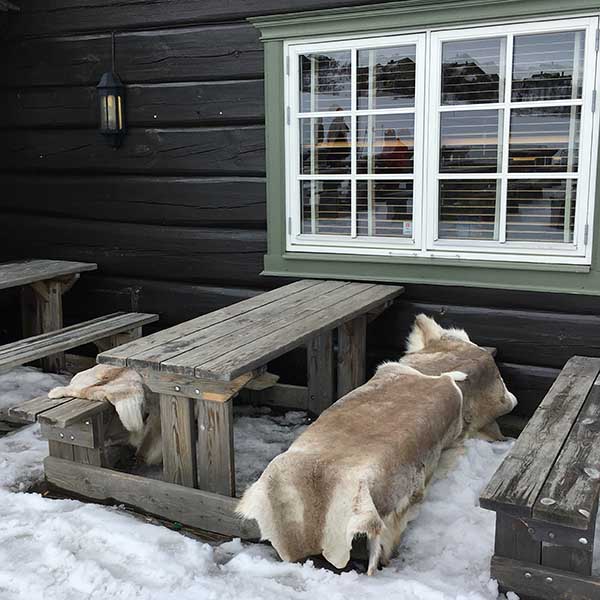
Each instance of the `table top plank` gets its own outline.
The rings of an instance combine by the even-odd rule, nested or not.
[[[27,285],[33,283],[57,278],[97,269],[97,265],[93,263],[42,259],[30,259],[11,262],[0,263],[0,289],[5,289]]]
[[[243,315],[253,310],[275,302],[290,295],[304,291],[318,284],[320,280],[301,280],[288,285],[272,290],[171,327],[158,332],[104,352],[98,355],[98,362],[104,364],[110,364],[118,366],[127,366],[129,361],[141,354],[155,349],[159,352],[161,347],[174,342],[185,336],[199,332],[211,326]]]
[[[199,347],[205,348],[209,343],[213,347],[227,347],[232,335],[240,330],[248,333],[263,326],[274,318],[274,314],[279,315],[285,314],[287,318],[291,318],[305,305],[314,301],[314,298],[327,293],[332,290],[348,285],[344,282],[322,281],[306,289],[291,293],[275,302],[264,305],[240,315],[236,318],[225,320],[165,343],[158,347],[154,346],[129,358],[127,362],[128,366],[139,369],[151,367],[157,363],[163,363],[172,359],[179,364],[188,364],[179,362],[179,357],[187,353],[192,353],[197,351]],[[193,367],[188,374],[193,375]]]
[[[504,511],[521,517],[531,517],[534,505],[543,487],[573,425],[600,371],[600,359],[575,356],[568,361],[537,410],[515,443],[512,450],[497,470],[480,496],[480,505],[484,508]]]
[[[534,518],[583,530],[593,529],[596,517],[598,499],[600,491],[600,445],[597,440],[600,429],[600,375],[595,381],[583,407],[546,481],[534,506],[533,513]],[[553,499],[553,503],[541,502],[544,498]]]
[[[227,335],[216,342],[203,344],[183,354],[162,361],[161,370],[169,372],[196,376],[196,368],[225,354],[233,352],[274,332],[281,332],[291,323],[297,322],[326,308],[334,306],[346,298],[354,296],[364,290],[372,288],[373,284],[325,281],[313,296],[300,304],[284,306],[284,302],[279,302],[258,322],[249,324]]]
[[[295,348],[305,343],[317,334],[334,328],[400,295],[403,291],[403,287],[375,284],[331,306],[327,306],[276,330],[214,360],[205,363],[195,369],[195,376],[228,381],[247,371],[257,368]]]

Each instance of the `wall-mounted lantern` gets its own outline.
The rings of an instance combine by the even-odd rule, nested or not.
[[[97,87],[99,107],[100,121],[99,126],[101,135],[104,135],[111,145],[116,148],[121,145],[125,132],[125,88],[115,71],[114,46],[114,33],[112,39],[112,71],[103,74]]]

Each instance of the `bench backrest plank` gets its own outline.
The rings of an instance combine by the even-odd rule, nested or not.
[[[499,510],[518,516],[531,517],[534,505],[570,431],[600,371],[600,360],[592,358],[575,356],[569,360],[515,444],[511,451],[494,475],[480,497],[480,506],[493,510]]]
[[[578,418],[567,438],[562,450],[551,471],[534,506],[533,513],[534,518],[577,528],[583,530],[594,529],[600,488],[600,445],[598,438],[600,431],[600,375],[594,383]]]
[[[98,363],[127,366],[128,360],[138,354],[178,340],[182,337],[192,334],[213,325],[242,315],[260,307],[270,304],[288,296],[308,289],[318,284],[320,280],[301,280],[280,288],[263,293],[248,299],[174,326],[156,333],[104,352],[98,355]]]

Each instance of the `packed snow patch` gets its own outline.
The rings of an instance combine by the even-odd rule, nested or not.
[[[489,579],[489,563],[493,548],[494,514],[477,507],[478,494],[512,445],[508,442],[490,444],[479,440],[466,441],[464,450],[445,453],[444,464],[430,488],[419,517],[409,526],[398,554],[389,566],[371,579],[354,571],[340,574],[316,567],[309,561],[303,564],[281,563],[270,546],[244,543],[237,540],[213,547],[160,526],[148,524],[121,510],[70,500],[53,500],[18,491],[41,477],[46,445],[40,438],[37,426],[30,426],[0,439],[0,599],[5,600],[176,600],[311,600],[322,597],[331,600],[497,600],[497,585]],[[247,483],[256,477],[270,456],[284,450],[306,424],[304,415],[293,412],[278,418],[267,412],[258,418],[242,414],[236,421],[236,441],[244,450],[242,475]]]
[[[0,375],[0,411],[5,410],[20,403],[33,398],[47,394],[48,391],[54,387],[65,385],[69,381],[68,377],[61,375],[44,373],[38,369],[29,367],[19,367]]]

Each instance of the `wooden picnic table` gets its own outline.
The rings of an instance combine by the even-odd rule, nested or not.
[[[22,295],[21,299],[23,332],[24,337],[31,337],[63,328],[62,295],[75,284],[82,272],[95,270],[98,266],[93,263],[39,259],[32,259],[0,263],[0,289],[22,287]],[[42,359],[42,367],[48,371],[60,371],[64,366],[64,355],[60,353]]]
[[[383,311],[404,289],[398,286],[340,281],[301,280],[102,353],[97,357],[100,363],[132,367],[142,374],[149,388],[160,395],[164,477],[165,481],[229,496],[235,496],[232,400],[243,388],[264,378],[267,363],[296,348],[307,347],[308,381],[304,391],[309,411],[317,415],[341,396],[363,383],[365,379],[366,326],[369,319]]]

